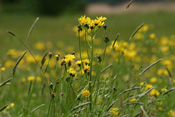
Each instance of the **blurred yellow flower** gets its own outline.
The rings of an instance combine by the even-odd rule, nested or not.
[[[156,77],[153,77],[150,79],[150,83],[154,83],[157,82],[157,78]]]
[[[159,91],[155,90],[157,89],[152,89],[150,93],[151,96],[159,96],[160,95]]]
[[[89,97],[91,95],[90,91],[86,90],[84,91],[82,91],[82,95],[86,97]]]
[[[171,117],[175,117],[175,111],[174,110],[170,110],[168,113],[169,116]]]
[[[130,102],[135,102],[136,100],[136,98],[133,98],[128,101]]]
[[[34,81],[35,79],[35,77],[33,76],[29,76],[28,79],[29,83],[30,81]]]
[[[145,87],[145,89],[151,89],[153,86],[151,84],[147,84]]]
[[[45,46],[43,42],[38,42],[34,44],[34,48],[38,50],[44,50],[45,48]]]
[[[153,33],[152,33],[149,35],[150,39],[153,39],[157,36]]]
[[[5,67],[1,67],[0,70],[1,71],[5,71],[7,69]]]

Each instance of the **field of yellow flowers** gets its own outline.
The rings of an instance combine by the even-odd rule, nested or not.
[[[171,13],[156,13],[156,18],[161,21],[154,22],[148,19],[139,20],[132,24],[127,19],[134,20],[134,14],[123,14],[117,17],[118,20],[115,20],[115,16],[101,16],[89,17],[85,15],[75,17],[76,21],[73,25],[67,24],[69,17],[60,18],[59,28],[60,32],[55,32],[51,35],[49,30],[55,31],[56,27],[54,27],[56,21],[52,24],[52,28],[48,26],[47,22],[54,20],[47,18],[37,18],[28,30],[27,36],[23,39],[23,34],[17,34],[23,29],[16,31],[12,24],[5,35],[0,27],[1,38],[6,38],[6,40],[2,40],[1,46],[2,56],[0,60],[0,117],[13,116],[19,116],[24,117],[29,116],[65,117],[70,116],[113,116],[130,117],[135,116],[140,117],[145,116],[164,117],[168,116],[175,117],[175,107],[174,94],[175,86],[174,69],[175,57],[174,53],[175,45],[175,32],[173,32],[173,23],[175,16]],[[40,33],[40,34],[34,32],[38,30],[37,25],[41,26],[40,29],[46,27],[40,24],[47,24],[48,30]],[[162,15],[170,17],[166,21],[160,19]],[[155,14],[151,13],[147,16],[154,17]],[[29,41],[33,38],[37,38],[33,42]],[[136,13],[138,17],[144,16]],[[46,35],[50,35],[53,39],[47,37]],[[62,32],[66,37],[61,36]],[[4,22],[2,27],[6,27]],[[160,29],[161,25],[165,28]],[[64,28],[66,31],[61,32]],[[23,27],[22,22],[20,27]],[[7,15],[3,20],[8,17]],[[43,40],[39,38],[44,38]],[[9,43],[7,47],[5,47]]]

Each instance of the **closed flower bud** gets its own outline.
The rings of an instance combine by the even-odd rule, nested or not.
[[[105,23],[103,26],[103,27],[106,31],[107,26]]]
[[[78,32],[82,31],[81,25],[78,25]]]
[[[49,52],[49,58],[53,57],[52,56],[52,52]]]
[[[105,40],[105,43],[109,42],[109,40],[108,36],[106,36],[104,42]]]

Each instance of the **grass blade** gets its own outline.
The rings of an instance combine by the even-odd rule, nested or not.
[[[134,87],[129,89],[128,89],[120,93],[119,95],[121,95],[125,93],[133,90],[140,89],[142,87]]]
[[[46,104],[42,104],[32,110],[31,113],[35,112],[37,110],[45,105]]]
[[[46,52],[43,57],[41,61],[41,65],[40,68],[42,68],[46,60],[46,58],[48,54],[48,52]]]
[[[28,95],[30,95],[30,93],[32,85],[32,81],[31,80],[28,91]]]
[[[74,109],[73,107],[71,111],[73,111],[77,109],[86,105],[90,104],[92,102],[86,102],[84,103],[74,107]]]
[[[129,40],[133,38],[138,31],[144,26],[144,23],[143,23],[137,27],[135,31],[134,31],[130,37],[130,39]]]
[[[0,113],[1,112],[5,109],[7,109],[5,108],[9,105],[6,105],[0,109]]]
[[[140,106],[145,116],[145,117],[149,117],[148,116],[144,108],[142,107],[144,106]]]
[[[116,102],[117,101],[113,101],[111,105],[110,103],[110,105],[107,109],[107,113],[111,108]]]
[[[160,62],[163,58],[162,58],[158,60],[147,67],[138,75],[141,75],[153,66]]]
[[[172,91],[175,90],[175,88],[172,88],[163,93],[163,95],[167,94]]]
[[[129,0],[131,1],[127,4],[126,9],[128,9],[132,3],[133,1],[134,0]]]
[[[39,18],[38,16],[32,25],[28,33],[28,35],[26,39],[26,41],[27,41],[30,35],[31,34],[34,27],[39,19]]]
[[[110,64],[102,70],[101,69],[101,73],[102,73],[108,69],[108,68],[112,66],[112,64]]]
[[[116,37],[112,46],[112,49],[114,47],[117,40],[119,36],[119,32]]]
[[[1,87],[5,85],[13,79],[11,78],[6,81],[0,84],[0,88]]]
[[[14,75],[17,67],[20,62],[26,54],[27,53],[27,49],[23,54],[18,60],[14,67],[13,68],[13,75]]]

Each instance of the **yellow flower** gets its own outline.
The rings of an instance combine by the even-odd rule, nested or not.
[[[85,65],[90,65],[90,63],[89,59],[84,59],[83,62]]]
[[[157,82],[157,78],[156,77],[152,77],[150,80],[151,83],[153,83]]]
[[[1,67],[0,71],[5,71],[7,69],[5,67]]]
[[[150,93],[151,96],[159,96],[160,95],[159,91],[155,90],[157,89],[152,89]]]
[[[80,60],[76,62],[76,66],[77,64],[80,68],[81,64],[81,60]]]
[[[140,84],[138,85],[142,86],[146,83],[144,82],[140,82]]]
[[[37,76],[36,80],[37,82],[41,82],[42,78],[41,80],[41,77]]]
[[[88,17],[87,18],[84,14],[84,16],[82,16],[79,18],[78,19],[78,20],[81,25],[88,24],[89,23],[91,19]]]
[[[28,79],[29,83],[30,81],[34,81],[35,79],[35,77],[33,76],[29,76]]]
[[[26,82],[26,78],[22,78],[22,82]]]
[[[86,65],[84,67],[84,71],[85,73],[89,73],[90,71],[90,66]]]
[[[161,90],[162,92],[166,92],[168,90],[166,88],[162,88]]]
[[[171,117],[175,117],[175,111],[174,110],[170,110],[168,113],[169,116]]]
[[[82,92],[82,95],[86,97],[89,97],[91,95],[90,91],[86,90]]]
[[[156,35],[153,33],[152,33],[149,35],[150,39],[154,39]]]
[[[14,103],[12,103],[10,105],[12,109],[14,107]]]
[[[71,54],[67,54],[69,55],[66,55],[64,60],[65,60],[66,63],[71,63],[75,58],[75,56]]]
[[[34,44],[34,48],[38,50],[44,50],[45,46],[43,42],[38,42]]]
[[[108,18],[104,17],[100,16],[102,17],[96,17],[96,19],[101,21],[102,22],[103,22]]]
[[[136,98],[133,98],[128,101],[130,102],[135,102],[136,100]]]
[[[77,76],[77,74],[74,68],[68,68],[70,69],[66,71],[68,72],[70,76],[75,77]]]
[[[153,86],[151,84],[147,84],[145,87],[145,89],[151,89]]]

